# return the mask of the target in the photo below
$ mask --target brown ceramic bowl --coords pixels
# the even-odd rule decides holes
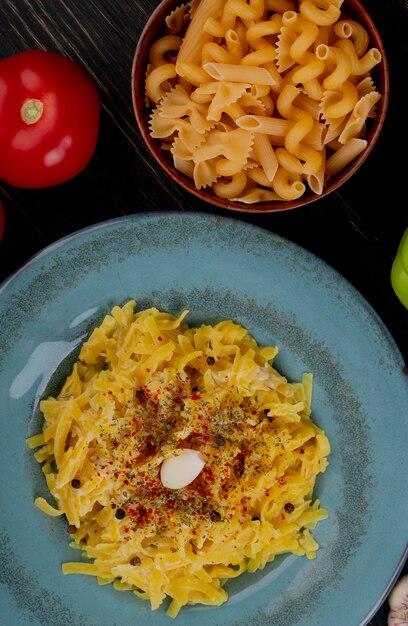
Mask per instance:
[[[253,204],[245,204],[220,198],[209,189],[197,189],[192,179],[175,169],[171,156],[168,152],[162,149],[160,140],[152,138],[149,131],[149,119],[152,109],[146,107],[144,86],[150,46],[164,33],[165,19],[177,6],[184,3],[183,0],[162,0],[150,17],[139,39],[135,53],[132,70],[131,83],[133,103],[137,124],[148,149],[165,173],[174,181],[190,193],[211,204],[225,209],[246,212],[270,212],[294,209],[316,201],[337,189],[355,173],[367,158],[375,145],[384,123],[389,97],[389,76],[385,50],[377,29],[368,13],[359,0],[344,0],[342,7],[342,14],[362,24],[369,34],[370,46],[378,48],[382,55],[382,61],[373,69],[372,74],[376,88],[382,96],[376,106],[376,117],[368,121],[365,138],[368,142],[367,148],[346,167],[326,184],[322,194],[318,195],[307,189],[301,198],[291,201],[260,202]]]

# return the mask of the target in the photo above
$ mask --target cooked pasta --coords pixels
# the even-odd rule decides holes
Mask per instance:
[[[325,169],[325,163],[344,163],[344,157],[335,158],[335,151],[355,138],[365,140],[366,120],[375,117],[376,105],[381,96],[376,90],[370,73],[382,59],[380,50],[369,47],[369,36],[364,26],[341,13],[342,0],[198,0],[183,16],[177,29],[175,15],[169,16],[166,33],[151,45],[149,66],[146,78],[146,95],[152,106],[150,128],[153,137],[169,140],[162,145],[170,152],[175,167],[194,180],[196,188],[209,188],[217,195],[238,202],[251,202],[292,199],[293,194],[302,195],[308,190],[321,195],[332,173]],[[197,143],[197,128],[193,126],[193,118],[180,112],[180,120],[187,123],[169,125],[162,122],[170,116],[167,96],[182,87],[193,102],[201,106],[200,115],[209,122]],[[246,131],[240,135],[242,143],[236,163],[241,163],[243,153],[247,156],[238,173],[236,166],[218,165],[211,144],[213,131],[224,133],[224,143],[229,143],[228,135],[238,128]],[[267,186],[260,185],[256,188],[248,170],[259,166],[266,173]],[[370,82],[372,95],[366,98],[359,87],[365,80]],[[280,170],[274,154],[275,150],[284,147],[286,156],[281,152]],[[286,109],[277,105],[284,100],[289,93],[292,101]],[[354,144],[342,154],[356,154]],[[272,166],[265,168],[268,154],[272,159]],[[308,139],[311,132],[316,135],[312,145]],[[185,145],[195,148],[186,152]],[[242,187],[240,195],[233,193]],[[276,174],[279,180],[273,185]]]
[[[289,553],[314,559],[318,546],[311,531],[328,514],[312,496],[317,475],[327,469],[330,444],[324,432],[311,419],[312,375],[305,373],[301,382],[290,382],[271,365],[278,351],[276,347],[260,347],[242,326],[230,320],[194,328],[185,324],[186,310],[177,317],[153,308],[135,312],[135,300],[114,307],[82,346],[79,357],[58,395],[40,401],[44,420],[42,433],[27,440],[43,470],[54,505],[41,497],[34,502],[49,516],[65,515],[74,548],[78,548],[86,559],[62,564],[63,573],[95,576],[100,584],[113,583],[116,588],[131,591],[157,609],[169,597],[168,615],[174,618],[185,604],[221,605],[228,599],[226,580],[263,568],[279,554]],[[164,468],[181,461],[177,483],[165,479]],[[185,481],[192,468],[185,459],[199,459],[199,468]]]

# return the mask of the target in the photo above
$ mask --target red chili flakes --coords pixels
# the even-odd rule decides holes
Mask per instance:
[[[193,400],[199,400],[201,399],[201,395],[199,393],[195,393],[190,396],[190,398]]]
[[[158,341],[162,341],[163,340],[161,336],[158,336]]]

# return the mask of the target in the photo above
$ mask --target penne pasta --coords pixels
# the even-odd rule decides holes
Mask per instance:
[[[326,162],[326,175],[328,180],[338,173],[347,165],[367,147],[367,141],[359,138],[353,138],[343,145],[328,158]]]
[[[241,82],[246,82],[252,85],[273,85],[275,81],[267,69],[259,67],[247,67],[243,65],[220,63],[205,63],[203,68],[211,78],[222,81]]]

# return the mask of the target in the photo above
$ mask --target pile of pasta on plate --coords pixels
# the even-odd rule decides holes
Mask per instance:
[[[115,588],[132,592],[156,609],[168,598],[168,615],[174,617],[187,604],[221,605],[228,599],[227,580],[262,568],[284,552],[313,559],[319,547],[311,531],[327,514],[313,494],[316,477],[327,468],[330,445],[325,433],[311,419],[312,375],[304,374],[302,381],[291,383],[271,365],[278,348],[259,346],[242,326],[230,320],[190,328],[184,321],[188,310],[177,317],[154,308],[136,311],[134,300],[122,306],[115,306],[82,346],[78,359],[57,397],[48,397],[40,402],[44,420],[42,432],[27,440],[43,470],[53,502],[39,496],[35,503],[47,514],[66,517],[72,546],[82,551],[84,559],[63,564],[63,573],[95,576],[100,584],[114,583]]]
[[[212,190],[218,197],[249,204],[267,201],[297,200],[308,191],[320,196],[328,182],[367,148],[366,126],[376,114],[376,105],[381,97],[373,81],[372,71],[382,60],[380,49],[370,46],[368,32],[362,24],[342,14],[342,0],[202,0],[192,1],[178,7],[167,16],[165,33],[151,45],[145,83],[147,103],[151,107],[150,132],[170,154],[175,168],[193,180],[196,188]]]

